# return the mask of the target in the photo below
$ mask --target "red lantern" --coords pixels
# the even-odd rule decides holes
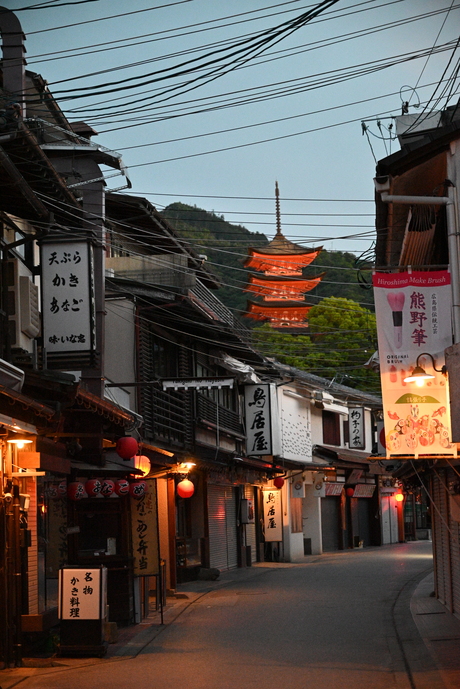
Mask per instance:
[[[115,492],[118,496],[122,497],[128,495],[129,493],[130,486],[129,482],[125,479],[120,479],[116,481],[115,482]]]
[[[86,493],[84,484],[80,482],[73,482],[68,485],[67,494],[69,498],[74,501],[77,501],[82,499],[88,497],[87,493]]]
[[[194,493],[195,488],[193,483],[189,479],[184,479],[177,484],[177,493],[180,497],[185,498],[191,498]]]
[[[401,493],[396,493],[395,496],[395,500],[398,502],[403,502],[404,500],[404,495]]]
[[[103,479],[101,483],[101,494],[105,497],[111,497],[113,493],[114,495],[115,489],[115,482],[109,479]]]
[[[98,479],[89,479],[85,484],[85,489],[89,497],[96,497],[100,496],[102,488],[102,482]]]
[[[279,489],[281,489],[284,485],[285,480],[284,479],[283,477],[276,477],[273,482],[275,487]]]
[[[350,487],[346,488],[346,495],[349,497],[353,497],[354,493],[354,489],[355,488]]]
[[[66,497],[67,493],[67,482],[66,480],[62,480],[58,485],[57,491],[60,498]]]
[[[130,494],[133,498],[137,499],[141,499],[147,491],[147,485],[145,481],[135,481],[130,484],[129,489]]]
[[[139,447],[138,443],[136,439],[132,437],[123,437],[118,439],[116,446],[116,451],[119,456],[124,460],[128,460],[135,456],[139,452]]]

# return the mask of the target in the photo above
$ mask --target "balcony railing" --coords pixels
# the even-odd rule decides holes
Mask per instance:
[[[239,414],[224,407],[218,404],[213,400],[201,393],[196,392],[196,400],[197,420],[203,422],[207,422],[220,429],[228,432],[242,438],[244,437],[244,429],[240,419]]]

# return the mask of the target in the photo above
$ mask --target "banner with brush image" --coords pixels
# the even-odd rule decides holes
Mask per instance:
[[[450,273],[445,271],[389,273],[374,272],[373,280],[378,337],[380,369],[383,402],[386,452],[388,458],[400,455],[456,455],[456,445],[451,443],[448,382],[445,376],[439,371],[444,364],[444,350],[452,344],[451,292]],[[428,380],[412,382],[406,381],[416,367],[417,357],[419,366],[432,377]]]

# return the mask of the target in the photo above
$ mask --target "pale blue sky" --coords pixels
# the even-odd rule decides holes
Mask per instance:
[[[62,91],[135,77],[177,65],[216,48],[180,54],[275,26],[315,6],[311,2],[254,0],[169,2],[165,0],[104,0],[60,7],[61,0],[48,9],[22,10],[17,13],[26,36],[28,68],[43,75],[69,119],[84,119],[101,133],[97,141],[122,153],[132,179],[134,192],[146,196],[159,209],[177,200],[221,213],[228,220],[271,235],[274,231],[274,183],[279,181],[283,230],[286,235],[305,244],[358,252],[368,249],[372,236],[342,240],[338,237],[373,232],[373,180],[375,161],[366,136],[362,136],[361,119],[368,120],[373,151],[377,159],[386,156],[386,149],[373,118],[401,114],[400,88],[419,86],[411,103],[430,99],[452,55],[452,46],[438,54],[409,61],[353,79],[326,86],[323,81],[342,69],[370,68],[372,62],[440,46],[458,38],[460,4],[448,0],[340,1],[316,19],[247,65],[183,95],[163,101],[146,86],[116,94],[65,101]],[[232,97],[239,101],[258,92],[285,89],[290,85],[297,87],[292,95],[177,117]],[[118,104],[115,114],[95,120],[87,109]],[[13,0],[4,5],[13,10],[45,2]],[[397,26],[397,22],[445,9],[442,13]],[[128,12],[136,13],[100,21],[83,22]],[[149,123],[141,126],[132,118],[148,116]],[[313,78],[317,88],[306,91],[305,83]],[[446,74],[450,75],[459,56],[457,51]],[[160,84],[162,88],[180,83],[177,78]],[[145,64],[113,71],[116,67],[140,62]],[[126,38],[124,43],[87,47]],[[100,70],[110,70],[101,75],[84,76]],[[359,37],[345,41],[352,32],[359,32]],[[209,151],[231,148],[220,152],[198,155]],[[397,142],[392,142],[391,151],[398,150]],[[452,92],[457,94],[458,78]],[[392,120],[382,119],[384,127]]]

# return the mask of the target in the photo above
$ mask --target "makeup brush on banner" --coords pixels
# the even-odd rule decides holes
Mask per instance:
[[[394,342],[395,348],[399,349],[402,345],[402,336],[403,310],[405,299],[405,294],[402,292],[398,292],[394,293],[392,292],[387,294],[387,300],[392,310],[394,329]]]

